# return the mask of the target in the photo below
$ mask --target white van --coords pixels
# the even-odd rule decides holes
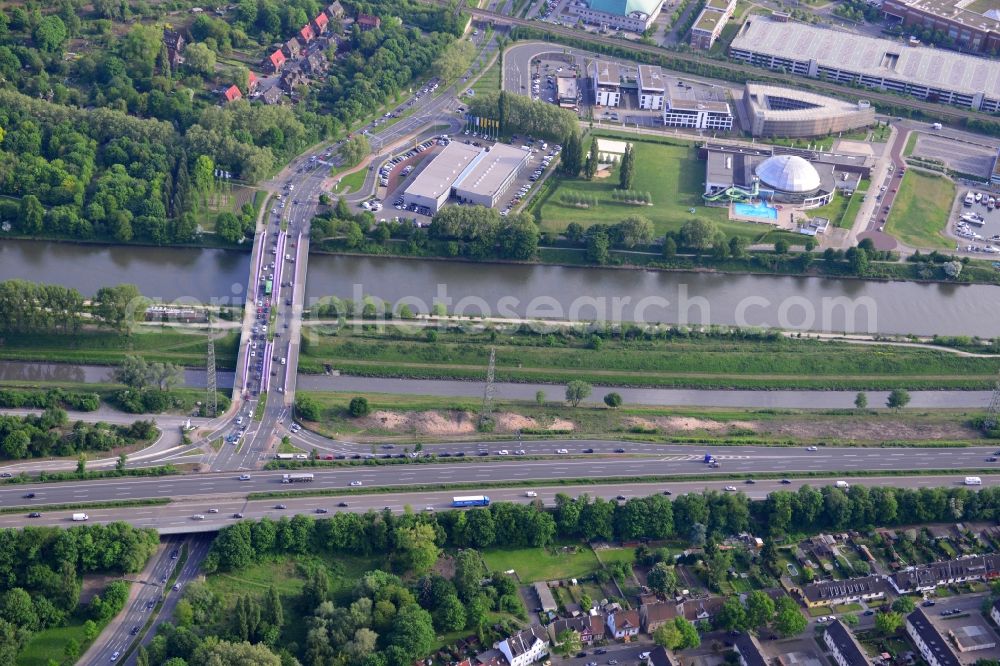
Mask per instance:
[[[965,486],[982,486],[982,479],[977,476],[966,476],[964,482]]]
[[[533,491],[528,491],[525,493],[525,497],[532,498],[536,497],[538,496],[537,492]]]
[[[850,487],[848,482],[842,480],[838,480],[835,484],[836,487],[842,489],[846,489]]]
[[[89,516],[85,513],[73,513],[72,516],[72,520],[77,522],[84,521],[89,521]]]

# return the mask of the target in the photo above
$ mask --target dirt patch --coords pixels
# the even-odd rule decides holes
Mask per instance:
[[[630,417],[624,420],[626,427],[638,427],[646,430],[655,429],[674,432],[690,432],[694,431],[723,432],[733,430],[759,430],[759,424],[743,421],[721,421],[688,417],[670,416],[672,417],[658,417],[648,418]]]
[[[89,604],[93,597],[102,594],[107,585],[116,580],[120,580],[122,576],[110,574],[86,574],[81,581],[81,590],[79,604],[84,605]]]
[[[811,420],[770,424],[756,423],[759,429],[764,429],[773,434],[795,438],[834,438],[844,440],[871,441],[875,442],[909,440],[946,440],[975,438],[981,436],[977,430],[966,427],[959,423],[938,423],[930,424],[910,423],[897,419],[884,419],[867,418],[854,420]]]
[[[494,420],[497,431],[509,432],[526,429],[535,429],[539,427],[538,422],[533,418],[513,413],[505,413],[500,413],[494,414]]]
[[[553,421],[548,427],[549,430],[575,430],[575,424],[571,421],[564,419],[557,419],[559,418],[553,420]]]
[[[396,432],[403,432],[432,435],[455,435],[472,433],[476,431],[475,418],[471,412],[454,410],[445,412],[433,411],[409,412],[403,413],[380,410],[363,419],[361,425],[365,428],[381,429]]]
[[[454,557],[446,554],[442,554],[435,563],[432,568],[432,572],[450,580],[454,578],[456,569]]]
[[[605,179],[611,176],[611,169],[600,169],[595,172],[593,179]]]

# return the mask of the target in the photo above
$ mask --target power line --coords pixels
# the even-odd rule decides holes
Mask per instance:
[[[208,321],[208,333],[206,363],[206,373],[207,377],[206,386],[206,415],[213,418],[217,413],[217,388],[216,365],[215,353],[212,322],[212,318],[209,314]]]
[[[1000,418],[1000,379],[998,379],[995,385],[986,416],[983,423],[985,430],[992,430],[997,428],[998,424],[998,418]]]

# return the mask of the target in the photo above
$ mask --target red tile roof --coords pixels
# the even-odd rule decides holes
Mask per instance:
[[[232,85],[225,91],[224,96],[227,102],[231,102],[242,98],[242,94],[238,87],[234,84]]]
[[[329,22],[329,20],[325,13],[319,13],[314,20],[314,24],[320,32],[325,32]]]
[[[248,92],[252,92],[258,85],[259,81],[255,74],[251,71],[248,75]]]
[[[286,60],[284,53],[279,49],[272,53],[269,57],[269,59],[272,65],[276,70],[281,68],[284,64]]]
[[[305,43],[308,43],[315,39],[315,34],[311,26],[307,24],[300,30],[299,34]]]

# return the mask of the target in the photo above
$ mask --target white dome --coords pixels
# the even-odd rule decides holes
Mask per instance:
[[[793,193],[800,193],[811,192],[819,189],[821,182],[819,175],[814,167],[806,160],[801,157],[793,155],[775,155],[765,160],[756,167],[756,174],[763,183],[779,191]]]

